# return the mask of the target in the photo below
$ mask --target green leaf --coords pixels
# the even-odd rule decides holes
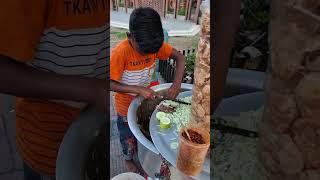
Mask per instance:
[[[186,72],[193,72],[194,70],[195,61],[196,57],[196,53],[190,53],[192,54],[188,54],[186,57]]]

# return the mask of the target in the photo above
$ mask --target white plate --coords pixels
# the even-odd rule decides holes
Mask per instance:
[[[123,173],[116,176],[111,179],[112,180],[144,180],[145,178],[138,174],[129,172],[127,173]]]

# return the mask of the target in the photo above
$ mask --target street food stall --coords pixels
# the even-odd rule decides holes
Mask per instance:
[[[172,165],[171,171],[177,170],[178,174],[182,177],[190,177],[203,180],[210,179],[210,155],[209,151],[210,141],[210,14],[209,5],[201,10],[203,11],[201,27],[201,32],[197,57],[195,65],[195,85],[186,84],[182,84],[181,91],[176,100],[163,99],[159,98],[155,100],[148,100],[138,97],[131,103],[128,112],[128,125],[138,141],[138,158],[140,163],[144,170],[150,177],[155,178],[159,175],[161,165],[163,158]],[[167,91],[172,84],[167,83],[152,87],[155,92],[165,97]]]

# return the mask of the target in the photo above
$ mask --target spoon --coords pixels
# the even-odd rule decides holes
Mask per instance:
[[[183,128],[183,131],[186,133],[189,140],[190,142],[191,140],[190,136],[187,130],[185,129],[187,128]]]

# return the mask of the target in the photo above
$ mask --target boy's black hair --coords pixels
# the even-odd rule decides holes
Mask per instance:
[[[136,9],[131,13],[129,23],[129,28],[130,32],[138,46],[139,51],[140,51],[145,54],[154,53],[158,52],[162,45],[164,40],[164,36],[163,31],[160,15],[153,9],[148,7],[141,7]]]

